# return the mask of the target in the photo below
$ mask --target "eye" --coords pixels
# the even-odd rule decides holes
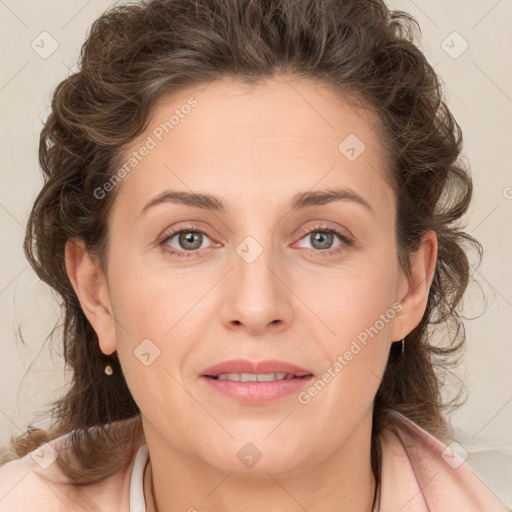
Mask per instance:
[[[353,244],[353,238],[339,229],[331,225],[319,225],[308,231],[301,239],[309,240],[312,247],[306,247],[319,252],[327,252],[327,255],[337,254],[345,248]],[[333,242],[336,237],[342,241],[332,249]]]
[[[202,230],[197,228],[196,226],[191,225],[173,231],[169,233],[165,233],[160,240],[159,244],[164,250],[177,257],[185,257],[198,256],[197,251],[204,248],[203,243],[205,239],[209,239],[208,235]]]
[[[199,256],[198,250],[205,248],[203,244],[205,239],[210,239],[206,232],[194,225],[189,225],[164,234],[159,241],[159,245],[164,250],[173,256],[180,257],[184,257]],[[314,251],[323,253],[327,256],[339,253],[348,246],[353,245],[354,241],[352,237],[331,225],[317,225],[300,238],[301,240],[309,238],[312,247],[305,247]],[[333,240],[337,237],[341,242],[332,249]]]

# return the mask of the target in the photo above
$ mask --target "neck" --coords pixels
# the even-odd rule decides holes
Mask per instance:
[[[291,510],[314,512],[329,510],[350,510],[356,512],[372,512],[376,490],[375,479],[371,469],[369,437],[364,449],[357,438],[349,440],[342,449],[334,453],[320,465],[286,475],[275,476],[268,472],[251,476],[237,475],[233,472],[223,473],[208,465],[204,465],[178,450],[164,451],[158,448],[158,444],[151,445],[151,435],[147,440],[151,456],[144,474],[144,490],[147,512],[171,512],[184,511],[195,512],[234,511],[259,512],[266,509],[275,512],[287,512]]]

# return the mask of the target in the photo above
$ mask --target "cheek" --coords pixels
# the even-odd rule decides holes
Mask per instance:
[[[377,262],[357,267],[346,268],[336,274],[332,274],[318,284],[308,295],[308,305],[324,322],[330,332],[330,338],[348,341],[376,324],[378,330],[385,333],[390,326],[390,321],[395,316],[393,306],[395,302],[397,281],[396,269],[389,265],[379,266]],[[382,315],[385,315],[385,325],[381,324]]]
[[[191,338],[186,331],[187,322],[183,320],[189,310],[194,290],[189,287],[185,295],[179,291],[172,281],[165,279],[158,272],[131,272],[124,280],[120,269],[111,288],[112,305],[116,315],[115,327],[118,353],[128,387],[134,399],[146,415],[149,410],[164,411],[174,399],[179,404],[180,389],[171,376],[179,375],[179,366],[186,357],[189,347],[187,340]]]
[[[169,375],[166,370],[172,374],[179,374],[181,370],[180,366],[187,358],[194,345],[193,340],[198,339],[198,331],[203,303],[200,299],[207,294],[212,280],[169,269],[155,269],[144,266],[139,267],[125,263],[125,269],[130,268],[129,272],[120,267],[112,273],[111,298],[116,318],[115,327],[118,353],[128,385],[133,392],[136,399],[144,389],[154,389],[155,382],[168,381]]]
[[[324,363],[325,371],[337,375],[332,380],[332,390],[340,401],[350,402],[365,394],[371,399],[376,391],[385,368],[390,346],[390,331],[400,306],[396,301],[397,270],[391,263],[374,259],[371,263],[345,272],[334,279],[327,280],[321,290],[317,288],[314,295],[309,297],[311,307],[327,328],[324,335],[318,336],[322,351],[327,356]],[[346,390],[355,390],[347,395]],[[325,375],[327,381],[330,375]]]
[[[379,386],[387,361],[390,346],[389,331],[396,312],[386,294],[378,295],[374,293],[356,306],[348,300],[355,295],[338,293],[340,301],[336,310],[326,321],[335,333],[317,337],[323,356],[322,372],[299,399],[300,404],[306,404],[311,414],[317,418],[319,423],[328,422],[343,426],[336,435],[341,439],[354,428],[357,421],[365,415],[371,407]]]
[[[113,277],[113,283],[110,291],[113,308],[117,318],[135,340],[142,337],[153,337],[159,339],[166,335],[207,291],[207,287],[201,279],[196,276],[176,271],[145,268],[142,263],[139,268],[131,266],[129,272],[117,271]]]

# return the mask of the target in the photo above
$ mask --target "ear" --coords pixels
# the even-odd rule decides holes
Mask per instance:
[[[391,335],[393,341],[400,341],[419,324],[424,314],[426,307],[430,288],[434,275],[437,259],[438,246],[436,233],[432,230],[428,230],[422,237],[419,248],[411,257],[411,263],[410,274],[408,277],[403,270],[399,285],[399,297],[402,297],[401,303],[402,308],[396,317],[398,321],[394,322]]]
[[[98,262],[93,260],[86,248],[83,239],[74,238],[67,241],[65,248],[65,260],[66,270],[84,313],[98,336],[101,351],[106,355],[110,355],[117,349],[114,318],[110,300],[106,278]]]

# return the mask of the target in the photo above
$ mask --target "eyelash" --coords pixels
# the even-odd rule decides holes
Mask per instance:
[[[354,244],[354,239],[334,226],[329,224],[324,224],[320,225],[316,225],[300,237],[300,240],[313,233],[317,232],[334,234],[339,237],[343,243],[333,250],[324,250],[308,249],[321,253],[328,253],[326,254],[322,254],[322,257],[328,257],[337,254],[343,250],[346,246],[350,246]],[[165,247],[166,243],[177,234],[184,232],[195,232],[203,234],[209,237],[208,233],[201,229],[196,225],[190,224],[190,225],[182,227],[169,233],[166,233],[159,239],[158,244],[163,250],[175,257],[193,257],[198,255],[198,249],[192,251],[188,251],[169,249],[169,246]]]

